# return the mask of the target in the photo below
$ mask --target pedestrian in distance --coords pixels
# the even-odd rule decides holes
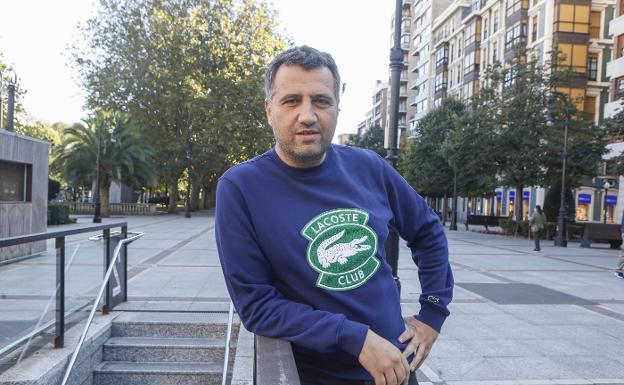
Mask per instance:
[[[541,251],[540,242],[541,234],[545,224],[546,220],[545,216],[543,213],[540,205],[536,205],[535,210],[529,222],[530,228],[534,241],[535,246],[534,251]]]
[[[624,280],[624,255],[620,255],[619,259],[618,264],[614,273],[615,276],[619,278],[623,278]],[[624,214],[622,217],[621,230],[621,235],[624,242]]]
[[[447,241],[439,219],[427,204],[385,160],[372,151],[331,144],[338,118],[341,83],[337,67],[331,55],[306,46],[289,49],[275,57],[265,72],[265,111],[277,144],[270,150],[225,172],[218,182],[215,232],[219,254],[227,288],[244,326],[253,333],[290,341],[302,385],[416,384],[415,371],[427,357],[449,312],[448,306],[452,298],[453,278],[449,262]],[[419,314],[403,318],[399,295],[384,248],[390,225],[406,240],[418,267],[421,286]]]

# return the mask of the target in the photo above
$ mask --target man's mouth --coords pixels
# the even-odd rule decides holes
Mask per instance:
[[[320,135],[320,133],[319,131],[311,130],[303,130],[298,132],[297,131],[297,135],[303,136],[307,136]]]

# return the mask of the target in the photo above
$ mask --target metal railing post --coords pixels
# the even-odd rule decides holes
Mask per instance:
[[[128,246],[125,242],[122,248],[123,256],[123,302],[127,302],[128,282],[127,276],[128,272],[127,255],[127,248]],[[122,226],[121,230],[123,239],[126,239],[128,235],[128,230],[127,226]]]
[[[104,272],[106,275],[106,271],[110,263],[111,258],[110,241],[110,229],[103,229],[104,253]],[[108,314],[110,310],[111,299],[110,296],[110,282],[106,282],[106,287],[105,292],[104,303],[102,309],[102,314]]]
[[[54,344],[55,348],[62,348],[64,345],[64,338],[65,324],[64,320],[65,312],[65,237],[58,237],[55,242],[56,254],[56,285],[57,289],[56,294],[56,314],[55,333]]]

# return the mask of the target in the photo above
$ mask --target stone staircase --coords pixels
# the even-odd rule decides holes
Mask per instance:
[[[163,313],[146,312],[142,313],[124,313],[113,321],[110,338],[103,346],[103,362],[94,370],[93,385],[200,385],[221,384],[227,327],[227,315],[222,314],[190,313]],[[231,376],[238,327],[235,323],[232,334],[229,371],[228,375]]]

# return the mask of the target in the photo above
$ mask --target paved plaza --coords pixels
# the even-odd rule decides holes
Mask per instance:
[[[615,278],[612,273],[620,252],[601,245],[588,249],[580,248],[578,243],[571,243],[568,248],[554,248],[551,242],[543,242],[542,252],[534,252],[531,240],[462,231],[448,232],[451,260],[456,282],[454,300],[450,307],[451,315],[426,363],[418,373],[421,384],[533,384],[624,384],[624,280]],[[128,221],[130,231],[145,231],[145,236],[129,246],[129,302],[121,307],[134,310],[219,311],[227,308],[229,300],[221,272],[215,242],[213,212],[195,213],[190,220],[181,215],[165,215],[106,219],[105,222]],[[0,347],[8,343],[12,335],[53,317],[54,303],[49,300],[54,292],[55,262],[52,242],[46,254],[19,262],[0,266]],[[68,306],[78,305],[94,294],[103,269],[101,246],[81,235],[68,238],[67,261],[76,253],[67,271]],[[417,269],[411,260],[409,250],[402,244],[398,274],[401,278],[403,310],[406,315],[417,312],[419,291]],[[89,224],[90,218],[79,216],[77,226]]]

